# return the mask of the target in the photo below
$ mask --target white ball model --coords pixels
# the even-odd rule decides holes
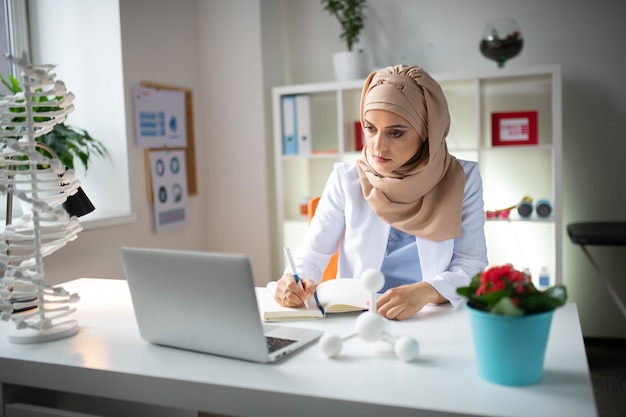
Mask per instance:
[[[335,334],[330,333],[326,333],[321,337],[319,342],[320,348],[323,354],[330,358],[338,357],[343,347],[343,342],[357,335],[363,340],[369,342],[374,342],[380,340],[384,340],[393,344],[395,355],[401,360],[406,362],[414,360],[419,356],[419,345],[417,341],[410,336],[396,337],[392,335],[387,331],[388,325],[388,320],[378,314],[376,310],[376,294],[384,285],[384,276],[381,272],[374,269],[367,269],[361,274],[360,279],[366,290],[371,293],[370,307],[369,311],[363,312],[357,319],[355,325],[355,332],[343,338]]]

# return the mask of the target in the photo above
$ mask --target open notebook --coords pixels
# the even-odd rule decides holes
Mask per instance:
[[[359,279],[339,278],[325,281],[317,285],[317,295],[324,312],[317,307],[312,297],[309,301],[309,307],[292,308],[279,305],[274,299],[274,293],[276,285],[275,281],[268,283],[266,288],[257,288],[257,295],[262,321],[282,321],[308,319],[323,319],[327,313],[338,313],[369,310],[370,293],[366,291]]]
[[[250,263],[246,255],[123,247],[121,251],[122,262],[126,276],[141,337],[151,343],[258,362],[272,362],[321,337],[321,331],[283,326],[264,325],[260,319]]]

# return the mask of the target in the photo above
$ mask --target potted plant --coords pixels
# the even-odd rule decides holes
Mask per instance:
[[[517,270],[510,263],[489,268],[473,277],[468,287],[457,288],[457,293],[466,298],[468,311],[473,335],[479,375],[488,381],[503,385],[530,385],[540,381],[543,373],[543,365],[553,312],[567,302],[567,292],[565,286],[557,285],[541,291],[535,287],[529,274]]]
[[[93,156],[105,158],[109,157],[108,151],[104,144],[91,136],[86,130],[75,128],[67,125],[64,121],[53,126],[52,130],[34,140],[44,145],[36,149],[43,155],[59,159],[65,168],[74,170],[75,165],[74,161],[76,157],[83,166],[86,174],[89,167],[89,162]],[[68,213],[79,217],[92,212],[95,208],[80,186],[75,194],[68,197],[63,206]],[[0,81],[9,91],[15,95],[23,91],[17,79],[10,75],[6,79],[0,74]],[[26,109],[14,108],[10,110],[16,115],[11,122],[23,122],[25,119],[19,115]],[[10,223],[12,219],[12,204],[7,203],[7,210],[5,214],[5,222]],[[39,96],[37,103],[48,102],[52,100],[59,101],[60,97],[49,98],[45,96]],[[20,200],[23,211],[28,209],[29,203]],[[40,111],[60,110],[58,107],[48,107]],[[33,108],[34,112],[39,112],[36,104]],[[47,121],[46,117],[42,115],[41,121]],[[16,131],[16,138],[20,135]],[[5,96],[0,95],[0,99]]]
[[[87,173],[90,161],[93,156],[104,158],[108,158],[109,154],[107,149],[103,143],[93,137],[85,130],[72,127],[63,122],[54,126],[52,130],[46,134],[35,139],[51,148],[62,163],[69,169],[74,169],[75,166],[74,161],[77,157]],[[10,75],[6,78],[0,75],[0,79],[2,83],[11,93],[16,94],[23,91],[17,79]],[[19,109],[14,109],[16,115],[14,120],[19,122]],[[38,150],[46,156],[50,156],[44,148]],[[39,97],[39,102],[50,101],[45,97]],[[37,111],[36,106],[33,110]]]
[[[336,79],[339,81],[364,78],[368,73],[367,64],[367,56],[363,50],[357,51],[353,50],[354,46],[359,40],[364,24],[365,17],[364,10],[367,7],[366,0],[321,0],[322,6],[329,14],[337,19],[340,25],[341,29],[340,37],[345,43],[347,50],[333,54],[333,63]]]

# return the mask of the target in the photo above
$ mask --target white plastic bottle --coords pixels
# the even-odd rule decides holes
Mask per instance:
[[[539,289],[544,290],[550,286],[550,276],[548,268],[546,266],[542,266],[540,270],[539,277]]]

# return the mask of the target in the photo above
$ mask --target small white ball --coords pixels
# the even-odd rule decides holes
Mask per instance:
[[[367,291],[371,293],[375,293],[379,291],[384,285],[384,275],[379,271],[375,269],[367,269],[361,274],[360,278],[364,287]]]
[[[321,337],[319,342],[321,351],[328,357],[334,357],[338,356],[342,349],[342,341],[340,337],[336,334],[328,333],[324,333]]]
[[[418,342],[414,339],[407,336],[403,336],[395,342],[394,350],[397,357],[403,361],[408,362],[416,359],[419,354],[419,346]]]
[[[360,338],[366,341],[376,341],[382,337],[386,329],[386,322],[384,318],[377,314],[369,311],[366,311],[359,316],[356,321],[355,329]]]

